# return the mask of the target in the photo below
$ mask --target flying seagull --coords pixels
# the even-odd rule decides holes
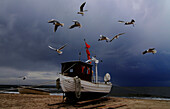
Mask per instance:
[[[49,23],[53,23],[54,26],[55,24],[54,31],[55,33],[56,31],[59,26],[63,27],[64,25],[64,23],[61,23],[54,19],[52,19],[47,22]]]
[[[124,23],[124,25],[129,25],[133,24],[134,27],[135,21],[133,18],[130,22],[120,21],[121,20],[117,21],[120,23]]]
[[[85,12],[89,10],[83,10],[84,7],[86,3],[85,1],[80,7],[80,12],[77,12],[77,14],[81,14],[83,17],[84,13]]]
[[[156,48],[149,48],[149,49],[144,51],[143,54],[143,55],[147,53],[151,53],[154,54],[158,52],[154,49]]]
[[[100,39],[99,37],[98,41],[106,40],[107,43],[110,39],[109,38],[102,35],[100,35]]]
[[[28,77],[24,76],[23,79],[24,80]]]
[[[58,49],[54,48],[50,46],[47,46],[51,49],[57,51],[60,56],[63,52],[61,50],[68,44],[66,44],[64,45]]]
[[[24,80],[28,78],[26,76],[22,76],[18,78],[22,78]]]
[[[82,27],[80,23],[76,20],[73,20],[74,24],[69,27],[69,29],[71,29],[75,27],[77,27],[81,28]]]
[[[119,37],[119,36],[124,34],[126,33],[121,33],[116,35],[109,41],[112,42],[112,40],[120,38]]]

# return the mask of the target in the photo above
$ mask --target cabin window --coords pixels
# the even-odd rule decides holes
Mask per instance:
[[[73,72],[73,69],[70,69],[70,72]]]
[[[82,68],[82,73],[87,74],[87,67],[85,66],[80,67]]]

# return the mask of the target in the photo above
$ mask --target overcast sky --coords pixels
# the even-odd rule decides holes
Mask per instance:
[[[91,46],[90,51],[92,56],[96,55],[98,59],[104,60],[98,67],[100,79],[103,82],[103,77],[108,71],[110,74],[112,83],[122,86],[170,86],[170,19],[170,0],[86,0],[85,8],[87,11],[84,16],[77,14],[80,5],[85,1],[81,0],[23,0],[1,0],[0,3],[0,84],[39,84],[49,82],[49,81],[55,83],[56,78],[61,69],[61,65],[60,63],[68,61],[78,60],[78,53],[82,51],[82,61],[86,61],[87,59],[86,53],[84,48],[85,46],[83,39],[85,38],[88,44]],[[110,38],[117,34],[124,32],[126,33],[110,43],[106,43],[105,41],[98,41],[100,35],[104,35]],[[55,27],[47,22],[52,19],[55,19],[64,24],[64,27],[59,27],[55,34],[53,31]],[[68,44],[64,49],[62,55],[58,55],[56,52],[49,49],[48,45],[58,48],[65,44],[66,43]],[[136,21],[135,28],[131,25],[128,26],[118,22],[118,20],[131,21],[132,18]],[[73,24],[72,20],[77,20],[82,24],[82,28],[67,29]],[[142,52],[147,49],[153,47],[157,50],[157,54],[149,54],[143,55]],[[26,75],[28,78],[24,81],[18,78],[18,77]]]

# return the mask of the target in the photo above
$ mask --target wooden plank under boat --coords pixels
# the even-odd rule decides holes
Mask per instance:
[[[20,87],[19,89],[18,87],[18,92],[21,94],[32,94],[45,95],[49,95],[51,94],[47,91],[42,90],[28,87]]]

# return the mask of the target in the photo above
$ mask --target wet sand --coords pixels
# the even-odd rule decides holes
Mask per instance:
[[[61,104],[62,100],[63,100],[62,96],[50,95],[40,95],[22,94],[0,94],[0,109],[68,109],[75,109],[73,108],[82,109],[89,109],[93,107],[97,107],[101,109],[106,109],[110,107],[110,109],[111,109],[111,107],[115,109],[117,108],[120,109],[170,109],[170,100],[155,100],[137,99],[122,98],[114,97],[106,97],[108,98],[104,100],[91,103],[84,103],[82,106],[82,103],[78,104]]]

